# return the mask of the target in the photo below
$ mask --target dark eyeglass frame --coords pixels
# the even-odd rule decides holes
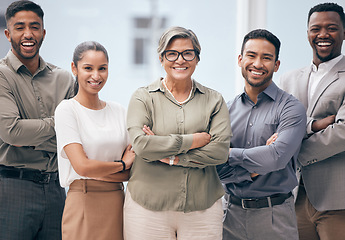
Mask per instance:
[[[179,57],[181,55],[184,60],[187,61],[193,61],[197,55],[197,51],[194,49],[189,49],[185,50],[181,52],[179,52],[175,50],[167,50],[163,52],[163,54],[165,57],[167,61],[172,62],[176,61]],[[169,53],[167,52],[172,52],[177,53],[177,55],[176,59],[172,60],[169,60],[166,55],[166,53]],[[184,54],[186,52],[194,52],[194,56],[193,59],[189,60],[185,59]]]

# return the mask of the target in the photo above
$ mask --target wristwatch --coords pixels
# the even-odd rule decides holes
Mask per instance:
[[[169,165],[172,166],[174,165],[175,156],[170,156],[169,159]]]

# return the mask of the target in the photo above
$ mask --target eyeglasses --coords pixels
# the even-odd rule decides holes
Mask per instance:
[[[191,61],[195,59],[196,55],[196,51],[194,50],[189,50],[189,49],[182,52],[180,52],[173,50],[167,50],[163,52],[164,55],[167,60],[171,62],[175,61],[179,58],[180,54],[184,60],[187,61]]]

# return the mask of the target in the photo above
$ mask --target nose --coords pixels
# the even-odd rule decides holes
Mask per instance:
[[[319,33],[319,37],[328,37],[328,33],[329,34],[327,29],[325,28],[321,28]]]
[[[98,71],[94,71],[92,75],[92,79],[95,80],[99,80],[100,79],[100,75]]]
[[[181,52],[175,62],[179,63],[183,63],[185,60],[183,58]]]
[[[262,61],[260,57],[257,57],[254,59],[253,66],[258,69],[262,68],[263,64],[262,65]]]
[[[24,38],[27,39],[31,39],[33,35],[32,30],[28,27],[27,26],[24,30]]]

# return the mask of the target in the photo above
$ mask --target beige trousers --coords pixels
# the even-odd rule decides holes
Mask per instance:
[[[197,211],[188,213],[173,211],[152,211],[144,208],[138,204],[132,199],[127,188],[124,210],[124,234],[125,240],[207,240],[222,240],[222,223],[223,213],[221,199],[220,199],[211,207],[203,211]]]
[[[79,239],[86,240],[123,240],[123,204],[124,200],[123,183],[114,183],[91,180],[75,180],[70,186],[67,196],[62,221],[62,240],[75,240]]]

